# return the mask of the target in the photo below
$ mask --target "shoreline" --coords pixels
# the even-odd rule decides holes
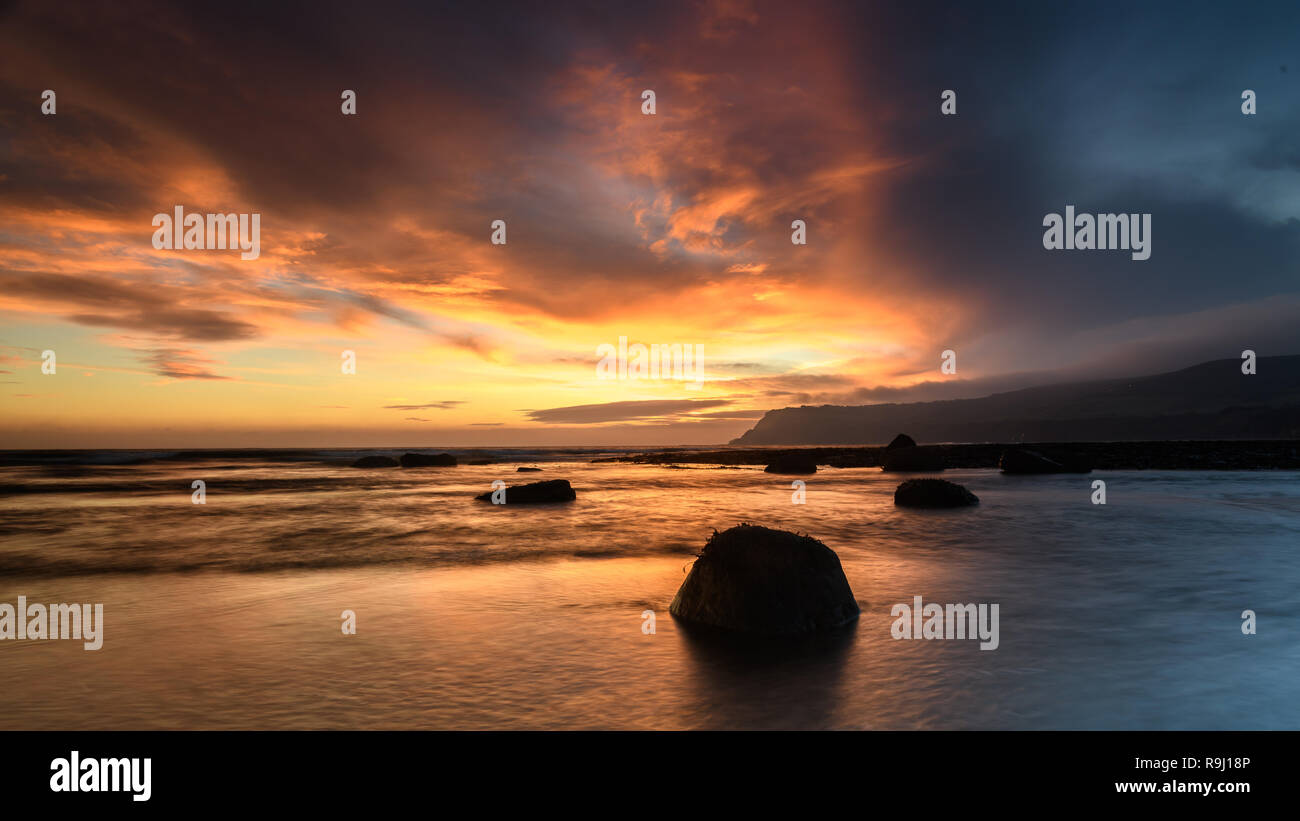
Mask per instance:
[[[347,468],[360,455],[447,452],[458,458],[460,468],[486,465],[535,464],[709,464],[727,467],[765,466],[781,459],[813,457],[819,465],[840,468],[880,467],[886,445],[779,445],[745,446],[720,444],[660,446],[534,446],[515,448],[427,446],[352,448],[171,449],[51,449],[0,450],[0,468],[34,467],[55,470],[179,465],[220,459],[233,464],[265,462]],[[1300,470],[1300,439],[1272,439],[1264,440],[1173,440],[959,443],[925,444],[917,446],[918,454],[937,454],[948,469],[999,469],[999,458],[1006,449],[1032,450],[1054,460],[1082,461],[1096,470]]]
[[[941,455],[945,466],[952,469],[997,468],[1000,455],[1008,449],[1025,449],[1035,451],[1049,458],[1074,457],[1088,462],[1094,470],[1300,470],[1300,440],[1229,440],[1221,441],[1052,442],[1040,443],[990,443],[919,445],[918,450]],[[773,446],[716,450],[663,451],[606,458],[592,461],[646,464],[704,463],[723,465],[765,465],[790,456],[814,457],[819,465],[841,468],[880,467],[885,446]]]

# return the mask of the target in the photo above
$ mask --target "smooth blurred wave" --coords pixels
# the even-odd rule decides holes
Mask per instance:
[[[0,727],[877,728],[1300,728],[1300,476],[1293,472],[1134,471],[1015,477],[988,470],[947,471],[981,498],[979,506],[950,512],[895,509],[891,494],[903,477],[869,469],[822,469],[806,481],[806,504],[793,504],[793,478],[765,474],[760,469],[532,460],[450,468],[362,470],[318,461],[232,460],[228,457],[109,465],[0,467],[0,600],[105,601],[105,649],[88,653],[69,642],[0,642]],[[823,646],[754,649],[694,636],[667,615],[668,603],[709,534],[744,521],[809,533],[837,551],[863,613],[856,626]],[[1001,608],[1001,645],[991,653],[965,641],[892,641],[890,607],[918,595],[930,602],[997,602]],[[578,501],[556,506],[497,506],[474,500],[498,478],[511,485],[551,478],[569,479]],[[339,638],[338,617],[344,607],[359,613],[359,636]],[[1241,613],[1257,612],[1258,634],[1241,633]],[[1107,482],[1107,505],[1089,502],[1096,479]],[[190,503],[195,478],[207,482],[205,506]],[[657,635],[640,631],[645,610],[659,614]],[[20,696],[30,681],[43,682],[39,700]],[[519,465],[541,466],[542,473],[515,474]]]

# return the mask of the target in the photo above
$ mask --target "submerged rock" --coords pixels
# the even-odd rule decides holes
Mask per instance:
[[[768,473],[789,474],[814,474],[817,470],[817,463],[815,457],[799,454],[784,454],[779,456],[766,466],[764,472]]]
[[[567,480],[556,479],[505,488],[505,504],[556,503],[576,500],[576,493]],[[491,502],[494,490],[476,496],[476,500]]]
[[[401,466],[405,468],[410,467],[455,467],[458,463],[455,457],[446,453],[432,455],[428,454],[406,453],[401,458]]]
[[[720,533],[714,532],[670,605],[670,613],[683,620],[722,629],[762,635],[793,635],[833,629],[857,620],[860,611],[835,552],[814,538],[780,530],[743,524]]]
[[[939,479],[910,479],[899,485],[895,492],[894,500],[896,506],[928,508],[950,508],[979,504],[979,498],[959,484]]]
[[[1092,468],[1076,457],[1059,460],[1049,458],[1035,451],[1020,449],[1009,449],[1003,453],[998,463],[1002,473],[1013,474],[1090,473]]]
[[[359,458],[351,464],[352,467],[359,468],[375,468],[398,467],[398,461],[388,456],[373,455]]]

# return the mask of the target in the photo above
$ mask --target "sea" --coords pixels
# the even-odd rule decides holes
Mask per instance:
[[[353,459],[403,450],[6,452],[0,455],[0,603],[102,603],[102,647],[91,651],[75,640],[0,639],[0,729],[1250,729],[1300,729],[1300,473],[1277,471],[1116,471],[1044,476],[1005,476],[993,470],[948,470],[942,475],[977,494],[978,506],[941,512],[895,508],[892,493],[905,476],[868,468],[829,468],[801,477],[766,474],[761,466],[697,464],[643,464],[609,460],[636,448],[455,450],[459,467],[357,469]],[[837,553],[862,614],[847,630],[806,640],[757,640],[691,629],[668,613],[671,600],[711,534],[744,522],[812,535]],[[998,647],[982,650],[978,639],[897,637],[897,607],[924,603],[998,605]],[[578,499],[561,505],[495,505],[474,499],[500,481],[512,485],[560,477],[572,483]]]

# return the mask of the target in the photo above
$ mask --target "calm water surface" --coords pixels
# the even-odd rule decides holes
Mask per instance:
[[[1300,728],[1300,475],[1280,472],[1101,472],[1086,476],[1006,477],[992,471],[948,471],[982,499],[978,508],[944,512],[899,511],[891,503],[899,478],[873,469],[824,469],[807,481],[807,504],[791,504],[791,481],[760,470],[543,461],[438,469],[365,471],[321,463],[210,460],[126,465],[0,467],[0,601],[104,602],[104,649],[87,653],[78,642],[0,641],[0,728],[944,728]],[[667,614],[668,604],[708,534],[744,521],[810,533],[837,552],[864,613],[854,629],[814,644],[751,647],[688,633]],[[928,601],[1000,603],[1000,648],[982,652],[974,641],[894,641],[889,608],[916,595]],[[499,507],[472,500],[497,478],[512,483],[567,477],[578,491],[577,503],[556,507]],[[356,611],[358,635],[341,635],[340,612]],[[1107,481],[1108,505],[1090,504],[1094,479]],[[1241,634],[1241,612],[1258,614],[1258,635]],[[192,480],[207,482],[207,505],[191,504]],[[641,632],[646,609],[657,613],[655,634]],[[537,464],[545,473],[514,475],[515,464]]]

